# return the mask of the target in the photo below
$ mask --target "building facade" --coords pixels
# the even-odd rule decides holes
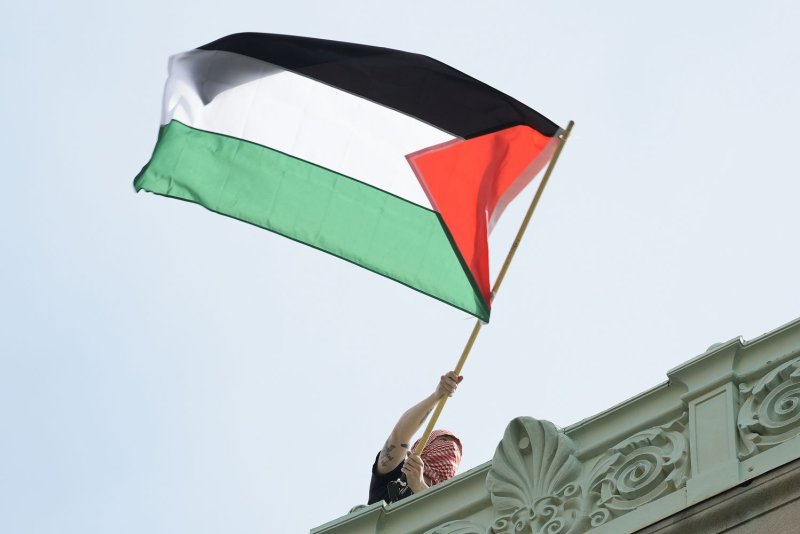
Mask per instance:
[[[543,534],[712,533],[717,532],[786,534],[800,532],[800,356],[800,319],[745,343],[740,337],[711,347],[705,353],[668,372],[668,381],[600,414],[562,430],[547,421],[522,416],[510,421],[491,461],[421,493],[394,504],[375,503],[311,530],[312,534]]]

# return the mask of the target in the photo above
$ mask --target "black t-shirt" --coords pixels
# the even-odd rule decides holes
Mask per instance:
[[[408,486],[399,486],[395,485],[391,492],[388,485],[395,483],[402,475],[401,470],[404,464],[404,460],[395,469],[386,474],[380,474],[376,473],[377,461],[380,453],[379,452],[372,466],[372,473],[369,491],[368,505],[383,500],[389,503],[395,502],[414,494]]]

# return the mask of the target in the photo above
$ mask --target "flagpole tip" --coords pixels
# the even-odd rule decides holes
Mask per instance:
[[[559,137],[563,143],[568,137],[575,123],[571,119],[568,123],[566,128],[560,133]]]

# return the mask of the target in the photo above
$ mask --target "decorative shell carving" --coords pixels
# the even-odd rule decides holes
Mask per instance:
[[[644,430],[610,448],[604,455],[589,464],[578,461],[574,442],[549,422],[523,417],[511,421],[495,453],[486,484],[492,500],[495,520],[486,529],[467,521],[450,522],[431,530],[428,534],[564,534],[581,534],[684,486],[688,476],[688,443],[685,430],[687,413],[668,425]]]
[[[739,459],[745,459],[800,435],[800,358],[795,358],[771,371],[751,386],[745,383],[740,384],[739,389],[742,402],[738,415],[739,451]]]
[[[546,532],[550,534],[568,532],[576,514],[564,505],[581,491],[576,482],[583,467],[574,455],[575,446],[571,439],[557,430],[552,423],[528,418],[518,418],[511,421],[494,455],[493,466],[487,477],[487,488],[491,496],[495,513],[497,518],[490,531],[496,533]]]

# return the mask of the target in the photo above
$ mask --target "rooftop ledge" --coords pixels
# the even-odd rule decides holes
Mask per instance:
[[[394,504],[375,503],[311,530],[311,534],[483,534],[525,532],[615,534],[630,534],[800,458],[800,344],[800,318],[748,342],[739,337],[712,346],[704,353],[667,372],[668,381],[563,430],[552,423],[528,417],[516,417],[509,424],[491,460],[430,489]]]

